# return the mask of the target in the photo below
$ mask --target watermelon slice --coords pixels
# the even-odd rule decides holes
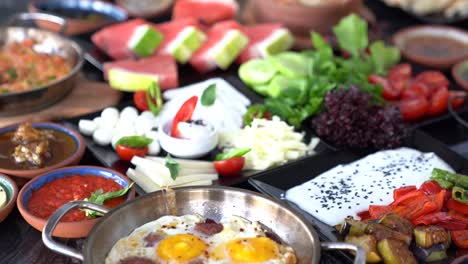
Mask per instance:
[[[293,46],[294,39],[290,31],[283,27],[281,24],[272,23],[270,24],[262,24],[244,27],[243,30],[249,39],[249,45],[243,50],[238,59],[238,63],[243,63],[251,59],[258,58],[262,58],[276,54],[289,49]]]
[[[111,86],[116,89],[126,91],[130,91],[143,90],[148,88],[152,82],[156,81],[162,90],[178,87],[178,78],[177,65],[172,56],[153,56],[151,57],[138,60],[124,60],[107,63],[104,64],[104,76]]]
[[[239,9],[237,1],[233,0],[178,0],[174,6],[172,18],[174,20],[188,18],[193,18],[206,25],[212,25],[218,22],[225,20],[230,20],[235,19],[237,13]]]
[[[142,25],[148,23],[141,19],[135,19],[126,22],[113,25],[104,28],[95,33],[92,37],[92,42],[101,50],[107,54],[107,55],[116,60],[126,59],[136,57],[133,53],[128,47],[128,43],[132,36],[136,28]]]
[[[242,31],[241,26],[234,20],[216,23],[208,33],[208,39],[202,46],[193,56],[189,63],[197,70],[202,73],[205,73],[215,69],[218,67],[224,70],[228,68],[241,52],[247,45],[249,41],[247,37]]]
[[[207,38],[205,34],[200,30],[198,22],[195,19],[190,18],[184,19],[153,25],[155,29],[162,33],[164,36],[164,40],[156,53],[159,55],[172,55],[178,62],[183,64],[187,63],[195,51],[200,48],[202,44]]]

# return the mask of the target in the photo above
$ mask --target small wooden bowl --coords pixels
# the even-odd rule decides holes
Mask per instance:
[[[456,64],[452,69],[452,74],[454,78],[458,85],[460,85],[463,89],[468,90],[468,59],[466,59]]]
[[[153,18],[158,16],[163,15],[169,12],[175,0],[146,0],[144,1],[140,0],[134,1],[136,0],[116,0],[116,4],[125,10],[129,15],[133,17],[148,18]]]
[[[7,202],[4,207],[0,208],[0,222],[1,222],[10,214],[14,207],[18,194],[18,188],[16,184],[12,179],[5,175],[1,174],[0,175],[0,184],[6,192],[7,196]]]
[[[32,178],[36,176],[47,172],[52,170],[71,165],[75,165],[79,163],[84,155],[85,149],[85,142],[81,134],[72,129],[59,124],[53,123],[32,123],[33,128],[42,128],[54,130],[57,130],[64,133],[73,138],[76,145],[76,149],[74,153],[69,157],[62,161],[56,164],[42,168],[38,169],[24,170],[20,170],[0,168],[0,172],[5,174],[23,178]],[[3,134],[12,131],[16,130],[19,125],[13,125],[0,129],[0,134]]]
[[[468,57],[468,52],[463,53],[449,57],[445,56],[430,56],[412,52],[407,46],[408,41],[415,38],[426,37],[441,38],[446,39],[449,41],[456,41],[468,47],[468,32],[464,30],[447,26],[413,26],[397,32],[393,37],[393,42],[400,50],[405,58],[416,63],[441,70],[446,70],[450,68],[458,62]],[[428,54],[436,54],[439,49],[441,53],[445,51],[448,45],[443,45],[441,41],[429,43],[434,44],[433,49],[437,51],[433,52],[428,52]]]
[[[323,34],[327,34],[333,26],[337,24],[341,18],[352,13],[358,13],[363,5],[362,0],[332,1],[324,1],[324,3],[309,6],[292,1],[269,0],[252,0],[255,21],[259,23],[278,22],[289,28],[294,34],[309,35],[312,30]]]
[[[80,12],[84,11],[91,12],[101,15],[107,18],[105,19],[95,21],[86,19],[64,17],[67,22],[67,28],[64,35],[77,35],[91,32],[110,24],[118,22],[122,22],[128,19],[128,16],[125,10],[113,4],[107,2],[94,0],[33,0],[28,6],[28,10],[31,12],[52,12],[55,10],[67,10],[76,12]],[[39,20],[35,22],[42,28],[57,32],[61,31],[61,26],[51,22]]]
[[[27,183],[21,190],[17,199],[17,205],[21,214],[26,221],[37,230],[42,231],[48,219],[41,218],[31,214],[27,208],[32,192],[40,188],[44,185],[58,178],[64,178],[73,175],[93,175],[102,177],[112,179],[122,186],[124,187],[128,186],[131,182],[126,176],[113,170],[101,167],[91,166],[73,166],[52,171],[41,175]],[[60,222],[56,228],[53,235],[57,237],[68,238],[79,238],[86,237],[91,229],[98,220],[99,222],[99,218],[84,221],[70,222]],[[127,202],[135,197],[135,187],[132,187],[127,194]]]

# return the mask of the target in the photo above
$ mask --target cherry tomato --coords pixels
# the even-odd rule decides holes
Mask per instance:
[[[455,98],[451,100],[451,104],[452,108],[457,109],[463,105],[465,101],[467,94],[465,91],[449,91],[449,98]]]
[[[133,100],[135,105],[137,109],[141,111],[145,111],[149,110],[149,108],[146,95],[146,91],[142,90],[140,91],[136,91],[133,96]]]
[[[450,83],[446,77],[439,71],[426,71],[417,75],[415,79],[424,83],[430,90],[431,91],[437,90],[439,88],[443,87],[447,87],[451,84]]]
[[[377,75],[372,74],[368,76],[368,81],[372,84],[379,85],[383,87],[383,91],[382,94],[383,98],[387,100],[391,100],[398,99],[400,94],[399,90],[393,88],[388,81],[388,80],[382,77]]]
[[[148,153],[148,147],[138,148],[133,148],[122,145],[118,145],[116,148],[116,151],[121,160],[129,161],[135,156],[143,157],[147,155]]]
[[[429,103],[427,99],[422,97],[417,97],[415,98],[405,99],[399,102],[399,107],[404,120],[409,121],[414,121],[423,117],[426,113],[429,108]]]
[[[198,100],[198,96],[194,96],[190,98],[181,106],[181,107],[174,118],[171,131],[171,136],[174,137],[178,137],[179,135],[178,123],[183,122],[190,120],[195,109]]]
[[[401,95],[401,98],[404,99],[410,98],[421,97],[428,98],[429,94],[429,90],[425,84],[421,82],[415,81],[414,81],[405,89],[403,91]]]
[[[412,74],[412,67],[411,65],[407,63],[403,63],[395,66],[390,69],[388,75],[391,80],[392,76],[394,78],[398,78],[405,79],[407,80],[411,78]]]
[[[236,174],[240,173],[244,166],[245,162],[245,158],[243,157],[233,157],[235,158],[230,158],[225,160],[217,161],[214,162],[214,166],[216,170],[220,175],[227,176],[238,175]]]
[[[438,115],[445,112],[447,109],[448,102],[449,96],[447,87],[443,87],[436,90],[433,93],[430,100],[430,105],[427,114],[432,115]]]

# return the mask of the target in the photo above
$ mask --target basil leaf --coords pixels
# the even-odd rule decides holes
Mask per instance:
[[[209,106],[213,105],[216,99],[216,84],[211,84],[205,89],[201,97],[201,104],[204,106]]]
[[[169,169],[171,176],[171,177],[174,181],[179,175],[180,169],[180,164],[175,160],[168,154],[165,159],[165,166]]]
[[[104,193],[103,189],[99,189],[92,193],[90,197],[85,199],[85,201],[88,201],[96,204],[103,205],[105,201],[114,198],[120,197],[126,194],[134,184],[133,182],[126,187],[117,191]],[[85,209],[85,215],[90,218],[95,218],[99,216],[102,216],[102,214],[91,210]]]
[[[8,68],[7,70],[7,74],[8,74],[11,80],[16,80],[18,76],[17,73],[16,69],[14,68]]]
[[[161,110],[163,105],[160,88],[158,84],[156,82],[152,82],[146,93],[147,100],[148,106],[150,110],[153,114],[155,116],[157,116]],[[154,102],[155,100],[156,104]]]
[[[123,137],[117,141],[116,146],[121,145],[132,148],[142,148],[147,146],[154,141],[152,139],[142,136],[126,136],[128,137]]]
[[[237,157],[241,157],[247,153],[251,151],[251,149],[249,148],[235,148],[237,149],[233,149],[225,153],[218,154],[215,159],[215,161],[227,160],[228,159]]]
[[[249,126],[252,122],[255,119],[260,118],[264,118],[264,115],[266,111],[266,109],[264,105],[263,105],[256,104],[252,105],[248,108],[246,113],[244,114],[243,119],[244,126]]]

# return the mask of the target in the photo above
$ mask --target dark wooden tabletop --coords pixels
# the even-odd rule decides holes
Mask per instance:
[[[41,233],[26,223],[16,208],[4,222],[0,223],[0,264],[21,264],[25,263],[38,264],[46,263],[49,264],[55,264],[80,263],[70,258],[56,254],[46,248],[42,242],[41,237]],[[420,21],[397,9],[388,8],[378,0],[367,0],[366,3],[376,15],[379,21],[383,21],[383,27],[387,36],[398,29],[407,26],[421,23]],[[5,22],[8,16],[17,12],[25,11],[28,0],[0,0],[0,23]],[[332,253],[324,252],[321,263],[340,263],[341,261]],[[84,239],[72,240],[59,240],[77,249],[83,247]],[[100,165],[90,153],[87,153],[81,163],[89,165]],[[101,74],[93,70],[93,67],[85,67],[85,73],[90,76],[98,76]],[[84,43],[89,42],[89,36],[84,36],[77,38]],[[459,27],[468,28],[468,21],[454,25]],[[243,188],[252,188],[246,184],[236,186]]]

